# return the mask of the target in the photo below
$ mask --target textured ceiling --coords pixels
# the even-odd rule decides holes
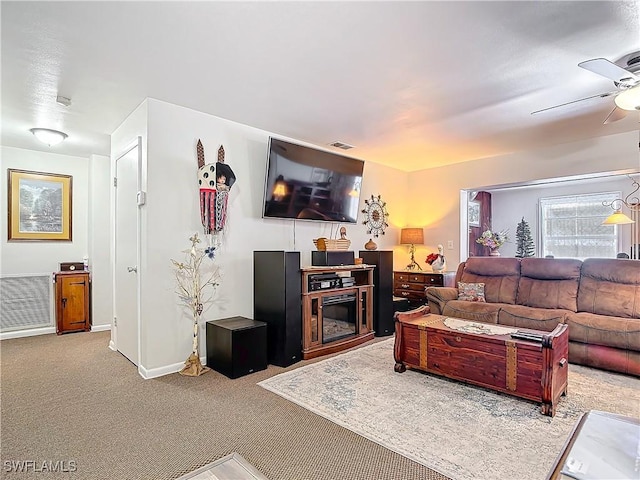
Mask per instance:
[[[613,61],[640,49],[640,2],[263,2],[1,2],[2,145],[50,150],[38,143],[27,130],[36,126],[64,130],[70,138],[50,151],[73,155],[109,154],[109,135],[148,96],[322,146],[337,140],[357,146],[347,154],[409,171],[638,129],[639,113],[631,112],[623,120],[604,126],[602,122],[614,106],[612,98],[597,98],[535,115],[531,111],[616,89],[612,81],[576,66],[580,61],[600,57]],[[71,107],[55,104],[56,94],[70,97]]]

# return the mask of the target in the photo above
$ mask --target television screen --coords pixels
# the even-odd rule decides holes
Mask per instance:
[[[291,143],[270,137],[264,197],[263,217],[270,217],[337,222],[356,223],[358,211],[364,162],[356,159]]]

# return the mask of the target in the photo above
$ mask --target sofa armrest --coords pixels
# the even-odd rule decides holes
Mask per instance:
[[[441,315],[445,305],[448,301],[458,299],[458,289],[451,287],[427,287],[425,292],[427,301],[432,313]]]

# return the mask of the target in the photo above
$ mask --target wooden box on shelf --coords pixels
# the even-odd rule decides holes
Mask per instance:
[[[90,273],[87,271],[79,271],[61,271],[54,274],[56,298],[56,330],[58,334],[82,331],[89,331],[91,326],[90,321]]]

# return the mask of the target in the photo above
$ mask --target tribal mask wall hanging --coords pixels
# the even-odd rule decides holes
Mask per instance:
[[[225,154],[224,147],[220,146],[216,163],[205,164],[205,160],[204,149],[201,140],[197,141],[198,176],[201,218],[202,224],[204,228],[204,233],[208,235],[222,231],[225,225],[227,217],[227,209],[228,197],[231,187],[235,182],[236,178],[232,170],[225,162]]]

